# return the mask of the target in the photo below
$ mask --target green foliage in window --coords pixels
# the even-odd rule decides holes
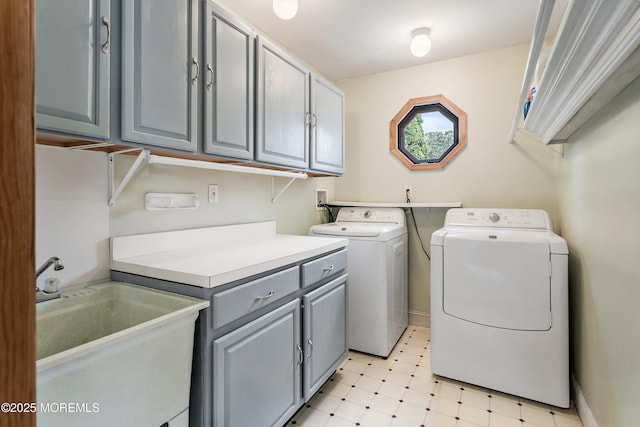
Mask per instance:
[[[424,121],[421,114],[416,114],[409,124],[404,128],[404,143],[405,147],[417,160],[424,161],[437,161],[450,149],[454,142],[454,137],[453,130],[443,130],[424,132],[423,127]]]

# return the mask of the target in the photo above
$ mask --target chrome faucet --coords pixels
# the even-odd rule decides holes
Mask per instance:
[[[64,266],[59,258],[54,256],[50,258],[44,263],[36,270],[36,279],[45,271],[52,265],[54,266],[54,271],[58,271],[64,269]]]
[[[50,278],[45,281],[45,289],[39,289],[36,285],[36,302],[40,302],[58,298],[60,298],[60,292],[58,288],[58,279]],[[54,271],[58,271],[64,269],[64,267],[61,261],[58,257],[51,257],[36,270],[36,279],[53,264]]]

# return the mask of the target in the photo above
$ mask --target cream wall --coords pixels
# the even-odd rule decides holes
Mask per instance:
[[[110,236],[116,236],[163,231],[273,220],[277,220],[277,232],[285,234],[306,234],[310,226],[321,222],[321,212],[316,210],[314,204],[316,188],[327,189],[332,196],[335,178],[327,177],[297,180],[272,204],[271,199],[271,177],[166,165],[151,164],[140,168],[135,176],[110,212]],[[157,211],[149,211],[144,209],[144,197],[147,192],[188,193],[197,193],[200,199],[200,206],[196,209]],[[116,182],[120,182],[135,159],[130,156],[119,156],[116,160]],[[214,204],[208,204],[208,184],[217,184],[219,188],[219,202]],[[289,178],[275,177],[276,194],[289,182]]]
[[[637,331],[640,326],[640,215],[640,169],[637,164],[640,157],[640,79],[636,81],[571,138],[560,166],[558,202],[562,235],[568,240],[570,253],[569,264],[573,372],[599,427],[637,426],[639,417],[637,412],[640,399],[640,336]]]
[[[538,208],[548,210],[553,219],[555,215],[555,166],[560,156],[549,148],[534,143],[510,144],[508,139],[528,52],[528,46],[524,45],[338,82],[346,97],[346,173],[336,184],[336,200],[400,202],[404,200],[404,186],[411,186],[414,202],[460,201],[467,207],[493,207]],[[389,152],[389,122],[409,98],[443,94],[468,114],[468,145],[445,169],[437,171],[410,171]],[[429,313],[429,265],[412,230],[410,234],[410,272],[409,307],[414,315],[425,316]],[[429,213],[424,209],[415,209],[419,232],[428,251],[431,232],[442,226],[445,210],[432,208]]]
[[[277,232],[288,234],[306,234],[310,226],[322,221],[321,212],[314,210],[315,188],[326,189],[332,198],[335,178],[328,177],[297,180],[275,202],[271,204],[271,177],[160,165],[146,165],[140,168],[113,207],[108,207],[108,177],[107,154],[99,152],[75,151],[60,148],[36,145],[36,267],[54,255],[61,258],[66,269],[59,271],[47,270],[37,282],[41,286],[46,278],[59,277],[62,288],[110,278],[109,237],[123,235],[272,220],[277,221]],[[145,211],[144,206],[144,195],[148,192],[198,193],[201,205],[196,210],[165,211]],[[116,183],[120,182],[135,157],[122,155],[116,158]],[[208,204],[207,196],[208,184],[219,184],[219,203]],[[289,182],[287,178],[276,178],[276,193]]]

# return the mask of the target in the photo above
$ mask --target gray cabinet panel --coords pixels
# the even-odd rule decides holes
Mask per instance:
[[[337,368],[348,353],[347,326],[347,276],[346,274],[311,292],[303,297],[304,315],[304,331],[303,342],[305,353],[303,388],[304,400],[308,401]]]
[[[49,130],[105,139],[109,138],[109,107],[110,51],[107,43],[108,33],[106,24],[102,23],[103,17],[110,23],[110,0],[69,0],[59,1],[37,0],[36,5],[36,39],[35,48],[36,70],[36,126],[40,129]]]
[[[341,91],[319,76],[313,75],[311,89],[311,122],[310,165],[311,169],[339,174],[344,173],[344,95]]]
[[[254,34],[250,28],[240,23],[216,5],[208,1],[206,7],[204,47],[205,51],[205,62],[203,79],[204,95],[204,151],[208,153],[244,159],[252,159],[254,146],[253,124],[254,74]]]
[[[298,349],[300,344],[300,311],[299,300],[295,300],[214,341],[214,412],[214,426],[261,426],[282,425],[293,415],[300,405],[301,388],[300,371],[301,354]]]
[[[198,79],[202,78],[203,71],[197,53],[198,21],[198,0],[130,0],[122,3],[122,136],[123,140],[190,151],[195,151],[197,147],[197,121],[198,117],[197,98]]]
[[[287,269],[215,294],[212,301],[213,321],[213,328],[217,329],[245,315],[258,310],[296,291],[299,287],[299,270],[296,266]]]
[[[272,44],[259,37],[257,38],[258,54],[257,101],[257,141],[256,160],[286,166],[302,168],[308,168],[308,128],[310,117],[308,109],[309,89],[309,71]]]

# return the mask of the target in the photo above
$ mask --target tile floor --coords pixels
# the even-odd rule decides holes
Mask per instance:
[[[387,360],[356,352],[350,352],[348,357],[337,371],[321,389],[286,425],[307,427],[326,426],[356,426],[375,427],[379,426],[478,427],[582,427],[575,408],[561,409],[487,389],[435,376],[431,373],[429,345],[430,329],[410,325],[403,335]]]

